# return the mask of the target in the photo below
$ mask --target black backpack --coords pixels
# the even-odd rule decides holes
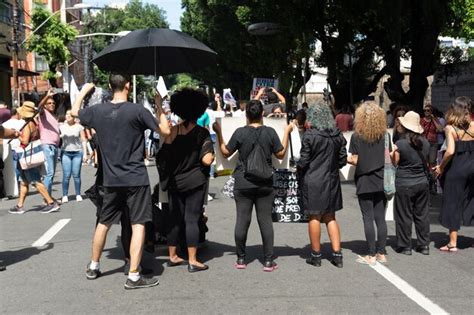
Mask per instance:
[[[267,163],[265,152],[258,141],[261,131],[264,127],[258,128],[256,138],[252,146],[252,148],[246,159],[243,162],[244,172],[244,176],[248,181],[255,182],[267,182],[272,180],[274,171],[272,167]]]

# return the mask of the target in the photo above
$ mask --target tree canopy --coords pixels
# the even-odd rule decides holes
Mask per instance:
[[[32,17],[32,28],[37,30],[35,34],[31,35],[27,42],[27,46],[28,50],[32,51],[44,57],[48,63],[50,69],[44,75],[45,79],[49,79],[53,84],[53,80],[55,77],[57,68],[64,65],[71,58],[71,54],[67,46],[71,41],[73,41],[78,33],[74,27],[61,22],[58,15],[51,17],[51,12],[41,7],[36,7],[33,12]],[[39,28],[38,27],[49,18],[49,20]]]
[[[166,19],[166,14],[159,6],[154,4],[144,3],[140,0],[131,0],[123,10],[110,8],[88,14],[84,18],[85,24],[84,33],[97,33],[99,32],[116,34],[123,31],[132,31],[137,29],[156,28],[168,28],[169,25]],[[91,38],[91,42],[85,42],[90,45],[97,54],[116,38],[108,36],[96,36]],[[94,80],[97,84],[105,86],[108,84],[107,75],[94,66],[94,72],[95,76]],[[142,76],[137,76],[138,92],[140,93],[151,89],[150,85],[146,83]]]
[[[219,64],[214,68],[199,74],[200,80],[218,87],[233,87],[245,95],[249,91],[252,77],[271,76],[279,77],[282,83],[281,90],[295,95],[303,83],[301,73],[303,66],[302,58],[312,56],[315,40],[321,41],[322,53],[315,58],[319,64],[328,68],[328,81],[336,102],[336,107],[340,108],[350,104],[350,73],[352,77],[354,103],[362,100],[375,90],[381,77],[388,74],[389,79],[384,87],[391,100],[409,105],[416,109],[421,110],[425,93],[428,86],[427,77],[434,72],[439,61],[438,35],[446,33],[458,37],[472,38],[473,0],[364,0],[360,1],[322,0],[307,1],[303,0],[242,0],[238,1],[224,0],[183,0],[184,14],[182,18],[182,29],[207,44],[219,54]],[[284,30],[280,33],[270,36],[252,36],[247,31],[248,25],[259,22],[272,22],[280,24]],[[404,75],[400,68],[400,58],[411,58],[409,91],[405,91],[402,86]],[[348,62],[349,54],[352,62]]]

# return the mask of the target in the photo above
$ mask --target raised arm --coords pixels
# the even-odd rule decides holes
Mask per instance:
[[[286,100],[285,97],[274,88],[273,87],[271,88],[273,92],[277,95],[278,98],[281,103],[286,104]]]
[[[279,160],[283,159],[287,151],[289,142],[289,138],[294,126],[292,122],[290,122],[285,128],[284,134],[282,142],[283,149],[280,151],[274,154],[276,158],[281,159]]]
[[[76,117],[80,116],[79,115],[79,110],[81,109],[83,102],[84,98],[96,87],[93,83],[86,83],[81,90],[74,102],[71,109],[71,116]]]
[[[164,113],[162,108],[162,104],[163,100],[160,94],[161,93],[156,93],[155,98],[156,113],[156,117],[158,121],[158,130],[156,130],[160,135],[166,137],[170,135],[171,133],[168,121],[165,114]]]

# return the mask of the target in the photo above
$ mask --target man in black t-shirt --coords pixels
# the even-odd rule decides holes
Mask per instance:
[[[142,254],[145,235],[145,223],[152,220],[152,208],[150,186],[147,172],[144,162],[144,130],[150,129],[159,133],[163,136],[169,135],[170,132],[166,118],[162,111],[161,100],[158,93],[157,99],[158,103],[156,116],[159,117],[159,122],[143,107],[127,101],[130,87],[130,77],[119,74],[110,74],[109,83],[113,93],[113,98],[111,102],[94,105],[79,111],[81,101],[75,103],[71,111],[72,115],[80,118],[82,124],[95,129],[98,143],[101,151],[101,164],[103,168],[103,176],[104,194],[102,208],[94,236],[91,261],[87,267],[86,275],[87,279],[95,279],[100,276],[99,261],[110,225],[119,222],[123,211],[127,211],[132,225],[132,236],[130,246],[130,268],[127,280],[125,284],[125,289],[132,289],[150,287],[159,284],[157,279],[148,279],[141,277],[138,270]],[[92,90],[94,86],[87,83],[82,90],[80,96],[84,96]],[[79,101],[84,98],[78,97]]]

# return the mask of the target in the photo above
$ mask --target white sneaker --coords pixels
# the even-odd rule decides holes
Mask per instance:
[[[61,200],[62,205],[63,204],[66,203],[68,203],[69,199],[68,201],[68,196],[63,196]]]
[[[207,200],[210,201],[212,201],[214,198],[210,195],[208,194]]]
[[[79,202],[83,201],[83,199],[81,195],[77,195],[76,197],[76,201]]]

